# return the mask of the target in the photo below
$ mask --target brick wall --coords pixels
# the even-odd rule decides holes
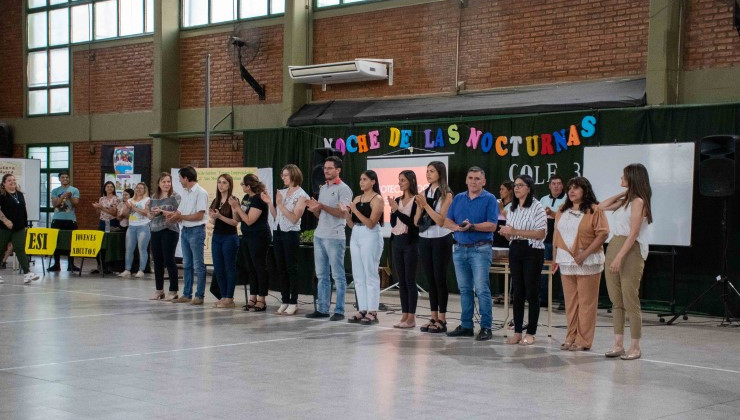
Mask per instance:
[[[514,1],[506,0],[469,0],[467,8],[462,9],[460,48],[460,80],[465,81],[468,89],[480,89],[533,84],[645,75],[647,62],[648,10],[649,2],[644,0],[573,1],[569,0]],[[376,12],[320,19],[315,22],[313,55],[315,63],[339,61],[363,57],[393,58],[395,62],[394,87],[381,82],[339,85],[331,85],[327,92],[321,92],[320,87],[313,88],[313,99],[318,100],[454,92],[455,50],[459,11],[456,1],[444,2],[391,9]]]
[[[151,42],[129,45],[85,51],[78,51],[73,54],[73,114],[90,114],[151,110],[153,106],[153,47]]]
[[[266,85],[266,101],[261,101],[249,85],[240,78],[239,69],[227,50],[228,39],[233,32],[227,32],[180,39],[180,108],[195,108],[204,106],[205,84],[205,54],[211,53],[211,106],[231,105],[232,97],[236,105],[267,103],[281,103],[282,97],[283,25],[268,26],[246,30],[246,39],[255,42],[259,39],[260,45],[259,53],[253,58],[245,56],[243,63],[253,77],[261,84]]]
[[[23,1],[0,1],[0,16],[2,20],[2,29],[0,29],[0,70],[0,114],[0,118],[18,118],[23,116],[23,46],[22,36],[23,12]]]
[[[239,167],[243,166],[243,135],[235,135],[233,136],[219,136],[211,138],[210,149],[210,167]],[[180,140],[180,166],[205,167],[205,147],[203,138],[189,138]],[[237,145],[237,150],[232,149],[235,141]]]
[[[101,163],[100,154],[102,145],[115,145],[119,146],[126,145],[151,144],[151,140],[126,140],[124,141],[116,141],[76,142],[71,144],[73,164],[72,171],[72,185],[80,190],[80,203],[76,210],[78,225],[81,229],[97,229],[99,217],[97,213],[91,204],[99,199],[101,195]],[[90,153],[90,145],[95,147],[94,154]],[[152,178],[155,179],[152,173]]]
[[[740,65],[740,37],[734,27],[732,19],[733,11],[731,2],[722,2],[714,0],[691,0],[689,4],[686,19],[686,31],[684,35],[684,70],[695,70],[709,68],[725,68]]]

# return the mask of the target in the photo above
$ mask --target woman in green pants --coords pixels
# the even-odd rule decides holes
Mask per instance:
[[[28,260],[25,251],[25,230],[28,220],[25,200],[23,194],[18,189],[15,178],[12,174],[5,174],[2,178],[2,184],[0,184],[0,223],[0,249],[4,250],[11,241],[24,274],[24,283],[29,283],[33,280],[37,280],[39,275],[30,271]]]

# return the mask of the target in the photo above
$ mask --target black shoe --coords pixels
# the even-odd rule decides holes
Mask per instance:
[[[7,268],[7,262],[2,262],[2,265],[1,263],[0,268],[5,269]]]
[[[97,269],[95,269],[91,271],[90,274],[100,274],[100,271]]]
[[[565,310],[565,306],[562,302],[558,305],[557,310],[561,311]]]
[[[52,265],[54,266],[49,266],[47,269],[47,271],[52,272],[56,272],[60,271],[60,266],[58,265]]]
[[[476,336],[475,340],[478,341],[483,341],[490,340],[492,337],[492,332],[490,328],[481,328],[478,335]]]
[[[330,317],[330,321],[339,321],[344,319],[345,318],[343,314],[339,314],[335,313]]]
[[[318,311],[315,311],[311,313],[305,315],[306,318],[328,318],[330,315],[327,313],[322,313]]]
[[[474,330],[471,328],[463,328],[462,326],[458,326],[456,329],[451,332],[447,332],[446,335],[449,337],[473,337],[474,335]]]
[[[73,265],[69,267],[68,267],[67,271],[70,272],[79,272],[82,270],[78,267]]]

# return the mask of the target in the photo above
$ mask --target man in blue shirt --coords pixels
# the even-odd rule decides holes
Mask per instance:
[[[80,193],[78,189],[70,185],[70,177],[68,171],[60,171],[59,175],[60,187],[54,188],[51,192],[52,203],[54,211],[51,228],[66,230],[76,230],[77,226],[75,208],[79,203]],[[54,264],[48,268],[48,271],[60,271],[60,251],[57,249],[54,254]],[[80,269],[74,265],[74,258],[69,255],[68,262],[67,271],[79,271]]]
[[[468,170],[466,178],[467,191],[456,195],[451,204],[447,214],[444,227],[454,231],[453,259],[461,300],[462,313],[461,318],[461,325],[447,335],[451,337],[472,337],[474,333],[473,317],[474,309],[474,291],[477,295],[481,318],[480,324],[481,328],[476,340],[481,341],[492,339],[492,303],[489,279],[489,272],[492,256],[493,233],[496,229],[498,217],[498,203],[494,195],[484,189],[486,181],[483,169],[475,166]]]

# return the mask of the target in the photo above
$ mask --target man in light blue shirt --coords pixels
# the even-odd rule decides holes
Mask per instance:
[[[453,259],[461,300],[461,325],[447,335],[451,337],[472,337],[474,333],[473,315],[474,311],[474,291],[477,296],[480,312],[480,332],[476,338],[477,342],[492,339],[492,301],[490,289],[489,272],[492,256],[493,233],[496,229],[498,218],[498,203],[495,196],[484,189],[486,181],[483,169],[475,166],[468,170],[466,178],[467,191],[458,194],[454,197],[447,214],[444,227],[454,231]]]
[[[59,179],[61,186],[53,189],[50,193],[54,210],[51,227],[52,228],[63,230],[76,230],[77,228],[75,209],[79,202],[80,194],[78,189],[70,185],[70,177],[68,171],[60,171],[59,175]],[[54,254],[54,262],[52,266],[48,267],[48,271],[60,271],[60,251],[57,249]],[[74,265],[74,258],[69,255],[67,271],[79,271],[80,269]]]

